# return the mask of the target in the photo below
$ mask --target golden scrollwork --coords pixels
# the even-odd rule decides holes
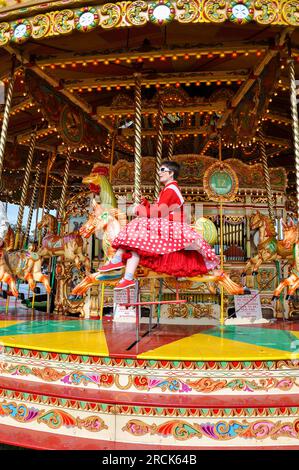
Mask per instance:
[[[32,35],[33,39],[39,39],[45,36],[46,36],[50,29],[50,17],[44,14],[41,14],[34,17],[31,22],[33,26]]]
[[[226,1],[224,0],[214,1],[216,0],[207,0],[204,4],[204,11],[206,18],[212,22],[219,23],[220,23],[224,22],[227,18],[226,11]]]
[[[282,16],[286,23],[291,25],[298,26],[299,24],[299,5],[298,1],[294,0],[290,0],[285,2],[282,6]]]
[[[181,305],[172,305],[168,306],[168,310],[167,312],[168,314],[168,318],[188,318],[189,314],[189,310],[187,306],[183,304]]]
[[[101,17],[101,26],[105,29],[110,29],[118,26],[121,20],[121,9],[119,4],[108,3],[100,7]]]
[[[194,0],[187,1],[185,0],[177,0],[176,4],[177,12],[177,18],[179,22],[184,23],[188,23],[193,21],[197,18],[200,13],[200,8],[198,4],[199,3]]]
[[[71,33],[74,27],[73,19],[74,17],[74,11],[70,10],[61,10],[63,11],[57,13],[54,18],[55,26],[54,25],[54,30],[61,34],[67,34]]]
[[[132,3],[127,7],[126,16],[129,23],[136,26],[142,26],[146,24],[148,20],[147,9],[148,11],[148,6],[147,2],[143,1],[135,1]]]
[[[192,317],[195,318],[217,318],[213,309],[213,305],[209,304],[197,304],[193,306]]]
[[[9,42],[15,40],[12,25],[16,22],[28,21],[29,25],[27,32],[28,36],[35,39],[68,34],[76,29],[75,18],[76,7],[65,10],[54,10],[44,13],[38,5],[33,8],[26,8],[26,14],[32,11],[38,14],[21,18],[25,11],[17,8],[6,15],[7,20],[12,13],[17,20],[0,23],[0,47],[5,45]],[[149,9],[152,2],[144,0],[136,0],[134,1],[122,1],[114,3],[111,2],[93,7],[99,18],[96,27],[107,29],[142,26],[150,21]],[[175,14],[170,20],[184,24],[199,23],[222,23],[229,19],[228,14],[228,7],[230,3],[223,0],[171,0]],[[267,25],[286,25],[299,26],[299,0],[252,0],[253,20],[260,24]],[[63,7],[62,3],[55,2],[55,6]],[[24,40],[28,39],[27,35]]]
[[[270,24],[276,22],[278,18],[278,13],[279,9],[278,2],[270,0],[259,0],[255,1],[254,6],[256,10],[256,14],[255,19],[258,23],[265,24]]]
[[[10,24],[6,22],[2,23],[0,23],[0,46],[3,46],[9,42],[10,38],[9,34],[10,28]]]

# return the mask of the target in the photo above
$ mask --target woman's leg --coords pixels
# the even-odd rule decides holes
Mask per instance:
[[[124,253],[124,250],[120,248],[119,248],[114,255],[110,262],[114,264],[116,264],[122,262],[122,257]]]
[[[136,252],[131,252],[132,256],[128,260],[126,264],[124,279],[129,280],[133,280],[135,272],[137,268],[139,263],[140,257]]]

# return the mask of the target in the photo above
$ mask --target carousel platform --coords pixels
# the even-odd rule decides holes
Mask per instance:
[[[52,316],[32,311],[18,305],[11,307],[7,313],[2,304],[0,318],[0,440],[5,443],[39,449],[242,449],[299,449],[299,322],[281,322],[256,326],[229,326],[222,328],[211,326],[160,325],[149,332],[147,324],[141,324],[141,340],[136,344],[135,324],[114,323],[110,317],[104,317],[104,321]]]

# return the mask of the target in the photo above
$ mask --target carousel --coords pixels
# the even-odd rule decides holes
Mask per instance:
[[[119,449],[299,449],[299,252],[298,229],[299,187],[299,140],[297,87],[299,74],[299,1],[289,0],[165,0],[116,2],[71,0],[50,2],[2,0],[0,4],[0,391],[0,442],[29,448],[66,450]],[[11,224],[11,203],[18,206],[17,224]],[[168,209],[167,215],[162,213],[163,203]]]

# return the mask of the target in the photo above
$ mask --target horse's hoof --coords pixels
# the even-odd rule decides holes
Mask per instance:
[[[271,300],[274,301],[278,300],[280,298],[278,296],[274,295],[273,295]]]
[[[248,287],[244,286],[243,292],[244,290],[243,294],[248,295],[252,294],[251,293],[251,291]]]
[[[246,276],[246,272],[242,272],[241,275],[242,278]]]
[[[258,275],[258,271],[253,271],[252,274],[252,276],[257,276]]]

